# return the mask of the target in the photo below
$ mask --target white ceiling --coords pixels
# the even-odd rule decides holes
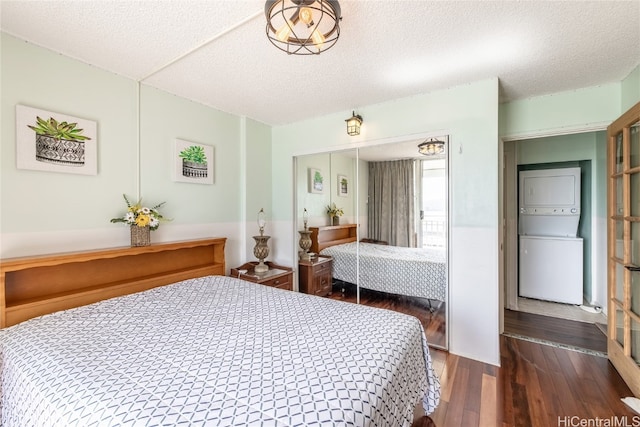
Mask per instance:
[[[363,106],[498,76],[502,102],[621,81],[640,63],[640,1],[369,1],[342,1],[341,37],[333,48],[317,56],[290,56],[272,46],[265,36],[264,1],[177,1],[17,1],[1,0],[1,31],[32,43],[229,113],[245,116],[270,125],[279,125],[332,113],[355,110]]]

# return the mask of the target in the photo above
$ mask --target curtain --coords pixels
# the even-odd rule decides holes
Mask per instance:
[[[397,160],[399,161],[376,162],[369,162],[368,209],[368,238],[384,241],[391,245],[405,247],[415,247],[416,234],[415,225],[415,189],[414,176],[415,160]]]

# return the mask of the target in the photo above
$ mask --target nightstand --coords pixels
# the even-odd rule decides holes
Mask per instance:
[[[322,256],[320,255],[309,261],[303,260],[299,261],[299,291],[318,296],[326,296],[332,294],[332,258],[329,256]]]
[[[231,269],[230,276],[242,279],[248,281],[285,290],[293,290],[293,269],[289,267],[281,266],[268,261],[264,263],[269,266],[269,270],[263,273],[255,273],[254,268],[258,263],[258,261],[246,263],[239,267]],[[239,270],[247,270],[247,273],[241,274]]]

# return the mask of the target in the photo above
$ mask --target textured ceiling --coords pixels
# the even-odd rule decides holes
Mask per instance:
[[[272,46],[265,36],[264,1],[13,1],[1,0],[1,31],[92,65],[227,112],[245,116],[272,125],[284,124],[462,84],[494,77],[500,78],[501,100],[506,101],[621,81],[640,63],[640,1],[391,1],[341,1],[342,17],[340,38],[333,48],[317,56],[290,56]]]

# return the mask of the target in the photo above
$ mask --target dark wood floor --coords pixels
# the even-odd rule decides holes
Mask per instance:
[[[611,420],[609,426],[626,418],[629,426],[638,416],[619,399],[633,395],[629,389],[608,360],[604,357],[501,335],[501,366],[497,367],[431,348],[432,359],[441,384],[441,402],[434,413],[415,422],[412,427],[451,427],[455,426],[476,427],[500,426],[507,427],[573,425],[595,425],[593,420]],[[525,313],[505,311],[505,331],[542,340],[606,352],[606,337],[593,325]],[[420,318],[425,328],[437,337],[440,330],[444,340],[444,309],[440,319],[429,312],[428,307],[419,301],[361,290],[361,303],[413,314]],[[355,302],[355,290],[346,288],[344,295],[335,287],[331,298]]]
[[[436,346],[442,348],[446,348],[446,325],[445,302],[431,301],[421,298],[415,298],[372,291],[365,289],[360,289],[360,303],[366,305],[388,309],[412,315],[418,318],[421,322],[423,326],[427,340],[431,346]],[[338,283],[334,285],[334,290],[330,298],[356,303],[356,296],[357,298],[355,285],[349,284]]]
[[[596,351],[606,354],[607,348],[607,344],[606,335],[595,324],[555,318],[546,316],[518,311],[504,310],[504,326],[505,332],[534,338],[538,339]]]
[[[441,403],[434,413],[417,421],[413,427],[449,426],[499,426],[504,427],[573,425],[593,425],[597,418],[619,423],[624,421],[630,424],[639,417],[619,399],[633,395],[607,358],[501,335],[501,367],[492,366],[432,349],[431,353],[441,381],[442,393]],[[505,329],[517,334],[598,351],[606,350],[606,337],[592,324],[523,313],[505,311]]]
[[[619,399],[633,395],[606,358],[508,337],[501,336],[501,368],[431,349],[432,357],[441,382],[441,403],[434,413],[417,421],[413,427],[438,426],[442,427],[457,426],[482,427],[491,426],[512,427],[573,425],[566,421],[563,425],[558,421],[576,417],[573,422],[584,420],[586,426],[587,420],[619,418],[626,416],[630,426],[635,414]]]

